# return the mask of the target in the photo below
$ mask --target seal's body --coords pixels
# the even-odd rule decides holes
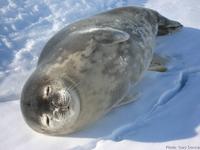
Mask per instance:
[[[76,22],[64,28],[51,38],[44,48],[39,58],[38,65],[36,69],[24,86],[21,98],[21,106],[22,112],[27,123],[35,130],[43,133],[56,135],[63,134],[67,134],[78,130],[93,121],[99,118],[109,111],[115,106],[122,102],[127,93],[129,83],[136,84],[143,74],[148,68],[153,56],[153,49],[156,35],[167,34],[180,28],[182,24],[170,20],[162,16],[155,11],[148,9],[136,7],[124,7],[105,12],[87,19]]]

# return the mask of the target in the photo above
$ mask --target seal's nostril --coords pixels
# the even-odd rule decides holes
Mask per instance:
[[[24,105],[27,105],[29,107],[32,105],[30,104],[32,103],[28,102]]]

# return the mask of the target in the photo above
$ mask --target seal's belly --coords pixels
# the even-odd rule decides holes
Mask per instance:
[[[96,50],[93,54],[88,57],[79,52],[68,57],[69,60],[67,64],[68,73],[70,72],[79,79],[80,84],[77,89],[78,89],[81,101],[81,108],[80,121],[79,119],[81,125],[86,124],[97,119],[106,113],[116,104],[124,97],[127,92],[130,82],[135,83],[140,79],[147,66],[149,62],[144,59],[152,54],[151,50],[146,51],[142,49],[131,49],[134,48],[131,44],[136,44],[133,42],[129,42],[116,46],[117,45],[112,46],[112,45],[104,47],[104,46],[98,47],[102,50]],[[150,60],[149,58],[146,60]]]

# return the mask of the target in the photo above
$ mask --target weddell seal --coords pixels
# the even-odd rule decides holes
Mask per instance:
[[[135,85],[149,67],[151,63],[153,55],[153,48],[156,35],[164,35],[176,31],[182,27],[180,23],[168,19],[162,16],[156,11],[149,9],[137,7],[124,7],[111,10],[74,23],[64,28],[51,38],[45,46],[39,58],[37,67],[24,86],[21,97],[21,109],[25,120],[30,127],[37,131],[45,134],[58,135],[68,134],[77,131],[81,129],[90,123],[98,119],[115,107],[128,102],[127,97],[128,89],[130,84]]]

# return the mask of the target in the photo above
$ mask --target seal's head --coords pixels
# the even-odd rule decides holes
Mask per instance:
[[[53,78],[47,75],[42,75],[35,71],[26,83],[23,90],[21,97],[21,109],[24,117],[28,125],[35,130],[39,132],[53,135],[57,134],[64,134],[67,132],[71,132],[71,129],[78,117],[80,112],[80,103],[79,98],[76,91],[73,87],[73,84],[69,81],[65,79],[57,78]]]

